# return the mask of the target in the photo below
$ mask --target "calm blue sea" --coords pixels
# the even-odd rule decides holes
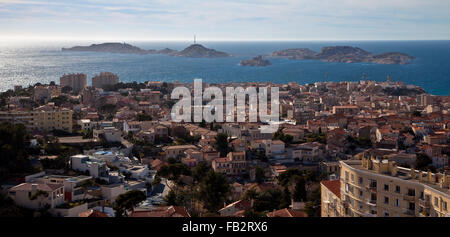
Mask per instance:
[[[71,47],[77,45],[87,45],[100,42],[0,42],[0,92],[11,88],[15,85],[30,85],[38,82],[47,83],[51,81],[59,82],[59,77],[65,73],[87,73],[89,85],[90,79],[96,74],[103,71],[108,71],[119,74],[120,81],[136,81],[140,82],[153,80],[189,82],[196,78],[201,78],[207,82],[222,82],[269,81],[280,83],[295,81],[301,84],[319,81],[358,81],[365,72],[367,80],[385,81],[389,74],[393,80],[421,86],[429,93],[439,95],[450,95],[450,41],[389,41],[287,42],[199,42],[207,47],[230,53],[234,57],[213,59],[203,59],[181,58],[162,55],[143,55],[121,54],[78,52],[61,52],[61,47]],[[271,59],[273,65],[266,67],[243,67],[238,65],[240,60],[261,54],[267,55],[274,51],[289,48],[308,48],[318,51],[324,46],[335,46],[344,45],[356,46],[374,53],[378,53],[394,51],[406,53],[417,58],[412,64],[404,65],[381,65],[366,63],[356,63],[350,64],[303,60]],[[161,49],[167,47],[180,50],[188,46],[191,42],[175,42],[126,42],[145,49]]]

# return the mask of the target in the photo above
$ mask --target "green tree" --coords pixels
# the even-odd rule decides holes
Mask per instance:
[[[215,138],[215,142],[216,148],[220,153],[222,157],[225,157],[229,151],[228,135],[223,133],[219,133]]]
[[[305,187],[305,181],[303,177],[298,177],[295,186],[295,188],[293,196],[294,201],[298,202],[306,200],[307,194]]]
[[[206,175],[212,170],[210,164],[209,166],[206,162],[202,161],[194,168],[192,173],[193,177],[196,182],[201,182]]]
[[[308,215],[310,217],[320,217],[321,207],[321,191],[319,186],[318,188],[316,188],[308,195],[307,200],[308,200],[305,204],[305,211]]]
[[[264,170],[260,167],[256,167],[255,172],[255,181],[258,183],[263,183],[265,180],[265,175]]]
[[[1,152],[0,159],[0,180],[7,178],[11,178],[9,174],[13,173],[28,172],[33,170],[30,164],[28,159],[29,149],[29,143],[30,137],[26,130],[25,126],[21,124],[14,125],[10,123],[0,123],[0,148]]]
[[[199,187],[199,197],[208,211],[212,212],[216,212],[222,205],[226,199],[227,196],[231,189],[229,182],[226,177],[219,173],[217,173],[211,170],[207,174],[205,178],[202,181]]]
[[[118,217],[128,216],[128,212],[129,212],[133,211],[136,206],[140,203],[146,199],[144,192],[137,190],[132,190],[117,196],[117,197],[114,203],[113,209],[115,210],[115,216]]]
[[[417,155],[416,153],[416,160],[415,167],[416,169],[426,171],[432,163],[432,159],[427,155],[422,153],[418,153]]]
[[[280,203],[279,207],[280,209],[287,208],[290,206],[291,202],[291,194],[288,187],[285,187],[281,197]]]

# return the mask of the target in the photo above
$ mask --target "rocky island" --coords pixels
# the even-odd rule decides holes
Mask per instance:
[[[123,43],[103,43],[101,44],[93,44],[89,46],[77,46],[69,48],[62,48],[62,51],[74,51],[97,52],[117,53],[130,54],[164,54],[172,56],[184,57],[201,58],[208,58],[227,57],[231,56],[229,54],[204,47],[203,45],[197,44],[193,44],[181,51],[179,51],[167,48],[160,50],[151,49],[149,50],[145,50],[135,46],[129,44]]]
[[[321,52],[317,53],[309,49],[304,48],[292,49],[288,49],[274,52],[270,55],[273,57],[281,57],[291,59],[299,60],[303,59],[320,60],[328,62],[339,62],[350,63],[367,62],[379,64],[408,64],[415,58],[404,53],[392,52],[385,53],[379,54],[373,54],[362,49],[357,47],[345,46],[330,46],[321,48]]]
[[[271,65],[271,62],[269,60],[265,59],[260,55],[251,59],[243,60],[240,63],[241,66],[261,66],[259,67]]]
[[[118,53],[129,54],[168,54],[176,52],[176,50],[168,49],[168,48],[161,50],[145,50],[135,46],[129,44],[123,43],[103,43],[101,44],[93,44],[89,46],[77,46],[69,48],[62,48],[62,51],[74,51],[97,52]]]
[[[212,58],[225,57],[229,57],[230,55],[224,52],[218,51],[211,49],[207,48],[200,44],[192,44],[183,50],[178,52],[173,53],[170,55],[181,57],[202,58]]]

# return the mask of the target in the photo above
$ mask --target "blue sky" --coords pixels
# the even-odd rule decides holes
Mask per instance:
[[[0,0],[0,38],[13,39],[19,38],[30,39],[80,39],[153,40],[182,40],[191,39],[193,34],[204,40],[391,40],[450,39],[450,1],[446,0],[151,0],[147,1],[143,0],[120,1],[116,0],[80,0],[74,1],[64,0],[60,1],[46,0]]]

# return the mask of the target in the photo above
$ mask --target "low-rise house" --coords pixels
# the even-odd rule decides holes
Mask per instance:
[[[196,149],[198,148],[194,145],[178,145],[176,146],[165,146],[162,148],[166,155],[166,158],[176,158],[179,156],[183,155],[186,150],[191,149]]]
[[[102,129],[94,129],[93,134],[93,136],[95,140],[100,140],[103,138],[108,142],[120,142],[122,139],[122,133],[119,129],[112,127],[106,127]]]
[[[190,215],[185,207],[181,206],[158,206],[153,209],[149,210],[134,210],[130,215],[130,217],[182,217],[190,217]]]
[[[285,144],[283,141],[279,140],[264,140],[263,143],[263,148],[265,149],[265,153],[267,157],[278,159],[282,159],[285,158]]]
[[[108,177],[109,169],[106,165],[105,161],[92,157],[85,155],[78,154],[80,155],[75,155],[70,157],[71,166],[73,170],[81,171],[82,172],[86,172],[91,176],[95,178],[102,178],[108,180]]]
[[[272,212],[267,213],[267,217],[307,217],[307,214],[304,212],[296,210],[285,208],[284,209],[276,210]]]
[[[64,184],[53,184],[31,183],[23,183],[9,189],[8,192],[9,196],[13,199],[15,203],[19,206],[31,209],[39,209],[48,206],[49,208],[53,208],[64,203]]]
[[[246,211],[251,209],[253,205],[253,201],[245,200],[239,200],[237,201],[232,203],[228,205],[227,205],[218,211],[222,217],[228,217],[233,216],[237,213],[236,212],[242,211]]]

